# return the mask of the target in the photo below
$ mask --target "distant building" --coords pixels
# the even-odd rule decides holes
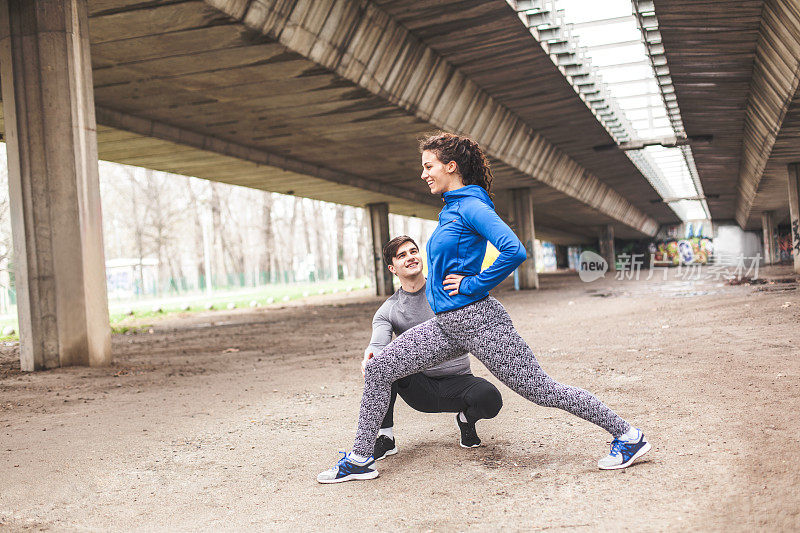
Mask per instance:
[[[155,293],[158,280],[158,260],[153,258],[119,258],[106,261],[106,271],[108,299],[122,299]]]

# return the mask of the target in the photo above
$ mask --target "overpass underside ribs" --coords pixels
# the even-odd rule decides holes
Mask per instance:
[[[384,263],[382,253],[383,247],[390,239],[389,231],[388,204],[384,203],[375,203],[367,206],[369,212],[373,254],[373,259],[376,288],[376,294],[379,296],[389,296],[394,293],[393,280],[393,276]]]
[[[71,365],[104,365],[110,362],[111,355],[102,233],[94,109],[86,5],[86,0],[0,0],[0,68],[9,172],[9,185],[19,319],[21,368],[25,371]]]
[[[615,0],[607,3],[606,17],[586,21],[586,12],[579,0],[507,0],[564,77],[615,142],[594,147],[599,151],[624,150],[626,155],[662,198],[686,196],[685,191],[692,191],[697,200],[665,202],[681,219],[710,218],[680,113],[664,51],[652,0]],[[630,40],[633,31],[641,33],[641,39]],[[627,15],[607,17],[607,13]]]
[[[766,1],[762,15],[761,32],[756,53],[745,119],[741,164],[739,169],[738,194],[735,214],[737,222],[744,228],[747,224],[771,155],[785,118],[800,85],[800,9],[795,2]]]
[[[611,218],[645,235],[654,235],[658,228],[658,223],[537,133],[517,115],[502,105],[458,68],[454,67],[374,4],[352,0],[324,0],[289,2],[274,0],[206,0],[207,3],[300,55],[437,128],[469,135],[482,145],[488,155]]]

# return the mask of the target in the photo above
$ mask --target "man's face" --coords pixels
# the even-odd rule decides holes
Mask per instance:
[[[417,246],[411,242],[406,242],[398,248],[396,255],[392,260],[392,264],[388,267],[391,272],[401,277],[411,277],[417,275],[422,271],[423,267]]]

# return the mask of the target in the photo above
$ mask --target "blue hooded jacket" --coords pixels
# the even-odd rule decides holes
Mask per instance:
[[[427,244],[428,281],[426,285],[426,296],[434,312],[439,313],[460,308],[483,298],[521,264],[527,257],[524,246],[510,228],[500,219],[486,190],[477,185],[469,185],[442,194],[446,205],[439,214],[439,224],[432,234]],[[448,274],[466,275],[461,281],[458,294],[450,296],[441,283]],[[485,256],[487,239],[499,252],[499,257],[491,266],[482,272],[481,267]]]

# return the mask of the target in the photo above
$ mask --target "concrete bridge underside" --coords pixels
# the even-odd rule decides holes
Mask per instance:
[[[775,224],[789,223],[791,230],[795,272],[800,273],[800,166],[800,3],[793,0],[746,0],[696,3],[689,0],[654,0],[660,31],[677,98],[688,135],[714,135],[713,143],[693,148],[697,167],[712,217],[717,220],[733,220],[745,229],[762,229],[765,255],[769,264],[776,260]]]
[[[102,158],[357,206],[387,200],[392,212],[431,218],[438,212],[438,199],[431,199],[418,181],[419,167],[415,138],[435,128],[457,129],[476,137],[492,156],[497,192],[522,187],[534,187],[537,231],[560,242],[594,240],[597,225],[615,224],[618,237],[650,236],[660,223],[677,220],[651,187],[620,151],[598,155],[591,148],[611,140],[505,2],[437,3],[431,2],[210,2],[167,2],[89,1],[91,44],[98,123],[113,130],[98,130],[98,148]],[[475,17],[482,17],[481,31],[510,27],[494,39],[513,42],[514,47],[497,50],[478,35],[465,42],[463,28],[476,26]],[[451,24],[448,33],[431,36],[431,28],[440,24],[425,7],[438,3],[440,18],[446,13]],[[198,159],[197,148],[210,152]],[[269,16],[273,29],[262,27]],[[497,57],[505,57],[508,64],[498,64]],[[178,153],[172,143],[185,145]]]
[[[776,223],[787,220],[789,215],[787,196],[787,165],[800,161],[800,38],[800,3],[784,0],[739,0],[735,2],[705,2],[701,4],[690,0],[655,0],[656,12],[675,91],[688,135],[714,135],[712,143],[693,147],[696,164],[713,218],[717,220],[733,220],[746,229],[761,228],[762,213],[771,212]]]
[[[660,225],[678,219],[621,151],[597,152],[593,147],[613,142],[505,1],[394,2],[350,0],[268,1],[1,0],[0,5],[4,132],[9,142],[15,246],[32,267],[16,277],[29,297],[21,309],[21,336],[36,339],[25,358],[27,369],[77,363],[105,364],[109,359],[106,319],[101,321],[102,240],[97,238],[96,156],[103,159],[273,191],[352,205],[387,204],[390,212],[434,219],[441,205],[420,182],[416,138],[429,130],[444,129],[469,134],[484,147],[494,166],[497,209],[513,223],[526,219],[526,240],[533,239],[532,217],[515,206],[533,208],[537,237],[563,244],[594,242],[599,226],[620,238],[653,236]],[[76,277],[69,282],[83,294],[82,312],[75,314],[63,272],[73,267]],[[59,232],[80,237],[75,243],[78,255],[68,260],[60,256]],[[72,179],[66,196],[57,190]],[[529,202],[514,202],[521,193]]]

